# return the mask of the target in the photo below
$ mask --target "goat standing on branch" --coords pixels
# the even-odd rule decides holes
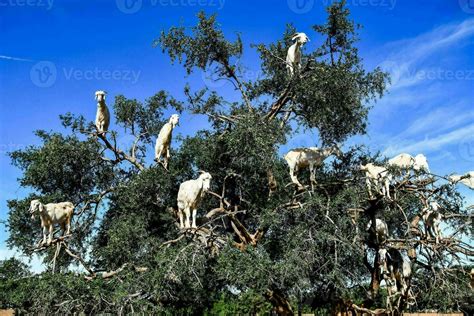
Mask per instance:
[[[440,226],[442,218],[442,214],[439,211],[440,205],[436,202],[430,202],[429,207],[424,209],[422,217],[424,223],[426,235],[436,239],[436,243],[439,243],[439,240],[442,238]]]
[[[414,157],[405,153],[403,153],[396,156],[388,161],[388,165],[390,166],[399,168],[407,172],[406,175],[407,177],[409,174],[411,169],[418,172],[423,171],[429,173],[430,171],[428,164],[427,159],[423,154],[419,154]]]
[[[474,171],[470,171],[464,175],[451,175],[449,178],[450,181],[454,184],[461,183],[474,190]]]
[[[165,124],[161,129],[157,138],[155,148],[155,162],[161,162],[162,156],[164,160],[163,165],[165,169],[167,169],[170,156],[170,148],[172,137],[172,132],[175,127],[179,124],[179,114],[173,114],[170,118],[168,123]]]
[[[389,295],[387,298],[387,305],[391,305],[389,301],[395,290],[404,296],[408,296],[409,292],[408,292],[412,270],[409,260],[408,262],[397,249],[390,249],[380,248],[378,252],[378,257],[381,273],[385,280],[389,291]]]
[[[202,171],[198,179],[185,181],[180,186],[177,199],[178,209],[178,213],[180,221],[180,228],[196,228],[196,221],[197,209],[201,201],[205,194],[210,188],[210,183],[212,176],[208,173]],[[192,227],[190,222],[191,210],[192,212]],[[186,222],[183,221],[184,213],[186,216]]]
[[[287,54],[286,60],[288,73],[292,77],[295,71],[295,68],[299,70],[301,69],[301,47],[306,43],[310,41],[305,33],[296,33],[292,38],[293,41],[295,41],[294,44],[289,47]]]
[[[369,193],[369,197],[373,197],[371,188],[373,183],[379,192],[381,187],[382,194],[390,199],[390,184],[392,177],[388,171],[385,167],[377,166],[372,163],[368,163],[368,164],[360,166],[360,170],[365,172],[366,182],[367,188]]]
[[[385,221],[382,220],[377,218],[375,222],[375,234],[372,236],[375,236],[377,243],[382,243],[386,241],[389,235],[388,228],[388,227]],[[374,233],[372,220],[371,219],[367,225],[366,230],[366,231],[372,234]]]
[[[339,148],[335,145],[322,149],[316,147],[302,148],[296,148],[288,152],[284,157],[289,167],[289,171],[292,182],[297,185],[300,189],[305,188],[299,181],[296,175],[300,168],[305,168],[309,166],[310,172],[310,179],[313,191],[315,182],[316,184],[315,171],[315,167],[321,166],[324,160],[330,156],[334,154],[340,156],[342,153]]]
[[[413,167],[414,170],[420,172],[418,171],[423,171],[427,173],[430,173],[430,171],[428,163],[426,156],[422,154],[419,154],[414,157],[414,161],[415,160]]]
[[[97,130],[99,134],[102,134],[107,132],[110,124],[110,113],[108,108],[105,103],[106,93],[105,91],[100,90],[95,92],[95,99],[98,101],[97,106],[97,110],[95,123]]]
[[[398,168],[405,172],[405,176],[409,176],[410,175],[410,171],[413,167],[415,163],[415,161],[414,157],[409,154],[403,153],[402,153],[388,160],[388,164],[389,166]]]
[[[43,239],[42,244],[51,244],[52,241],[54,224],[60,224],[63,235],[70,235],[70,227],[72,216],[73,216],[74,206],[71,202],[51,203],[44,205],[38,200],[31,200],[29,211],[32,216],[31,218],[34,220],[34,216],[37,211],[41,220],[41,224],[43,231]]]

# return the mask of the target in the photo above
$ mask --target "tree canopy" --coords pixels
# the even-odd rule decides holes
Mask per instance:
[[[238,35],[233,43],[227,39],[214,15],[198,14],[195,27],[176,26],[161,32],[154,42],[171,60],[183,66],[188,74],[198,71],[212,71],[217,80],[229,80],[240,95],[240,101],[229,102],[219,91],[208,88],[194,90],[189,84],[183,84],[185,98],[181,100],[162,90],[143,102],[120,95],[116,97],[111,111],[118,128],[99,135],[89,118],[67,112],[60,118],[68,133],[37,131],[42,144],[9,153],[13,163],[23,172],[19,183],[33,192],[29,197],[8,201],[8,245],[26,255],[39,254],[47,268],[45,272],[34,276],[16,259],[0,262],[0,307],[35,313],[162,313],[254,314],[274,311],[284,315],[308,310],[333,311],[338,308],[362,311],[386,310],[386,293],[376,253],[382,246],[397,249],[410,259],[413,271],[409,293],[392,302],[392,311],[432,309],[473,311],[473,296],[468,282],[473,250],[468,241],[472,236],[471,213],[454,186],[441,177],[418,173],[391,185],[393,200],[379,194],[369,196],[360,164],[370,162],[384,164],[384,157],[369,152],[362,146],[344,146],[343,153],[316,170],[317,187],[300,190],[291,184],[287,165],[279,150],[299,128],[316,130],[324,147],[338,143],[340,149],[350,136],[365,134],[370,105],[385,93],[390,77],[380,69],[367,70],[357,50],[359,25],[352,21],[344,0],[328,6],[326,23],[313,26],[310,36],[322,38],[321,45],[309,53],[303,45],[301,69],[290,77],[285,60],[295,28],[288,24],[280,39],[273,43],[251,45],[260,55],[262,78],[246,81],[241,74],[245,35]],[[168,170],[148,159],[156,138],[170,111],[207,115],[210,127],[181,140],[178,148],[173,148]],[[27,211],[32,198],[39,198],[43,203],[69,201],[76,205],[70,238],[56,238],[49,247],[37,247],[41,230],[39,221],[32,221]],[[200,169],[212,174],[211,190],[199,205],[198,229],[178,229],[176,199],[180,183],[197,177]],[[448,236],[438,243],[425,235],[421,219],[421,211],[433,198],[440,203]],[[389,227],[389,239],[381,243],[368,223],[382,217]],[[120,148],[117,139],[125,135],[135,138],[130,148]],[[301,171],[299,177],[307,185],[308,171]]]

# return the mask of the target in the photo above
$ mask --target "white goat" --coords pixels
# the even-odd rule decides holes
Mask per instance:
[[[474,190],[474,171],[470,171],[464,175],[451,175],[449,178],[450,181],[454,184],[461,183]]]
[[[412,169],[415,163],[415,158],[409,154],[403,153],[396,156],[391,159],[389,159],[388,164],[389,166],[396,167],[400,169],[405,172],[405,176],[409,177],[410,173],[410,169]]]
[[[305,33],[296,33],[292,38],[293,41],[296,41],[289,48],[287,53],[286,62],[289,76],[293,76],[295,68],[301,69],[301,47],[306,43],[310,41]]]
[[[378,242],[382,242],[386,240],[387,239],[389,234],[388,229],[386,222],[382,220],[377,218],[375,222],[375,230],[376,234],[375,235],[377,239]],[[372,220],[370,220],[367,225],[366,228],[366,232],[370,232],[372,228]]]
[[[412,272],[410,262],[406,260],[398,250],[392,248],[388,250],[384,248],[380,248],[378,252],[379,260],[379,264],[381,271],[381,273],[385,279],[388,275],[389,280],[396,282],[398,291],[402,291],[402,294],[405,295],[408,289],[409,282],[407,282],[411,276]]]
[[[51,203],[44,205],[38,200],[31,200],[29,211],[32,216],[31,218],[34,220],[34,216],[36,212],[38,212],[41,220],[41,224],[43,232],[43,239],[42,244],[50,244],[52,240],[53,234],[53,230],[54,224],[59,224],[62,230],[63,235],[70,235],[70,227],[72,216],[73,216],[74,206],[71,202]],[[49,233],[49,237],[47,237]]]
[[[179,124],[179,114],[173,114],[170,118],[168,123],[164,124],[160,131],[156,141],[155,150],[155,161],[160,163],[162,156],[164,160],[163,165],[167,170],[168,162],[170,155],[170,148],[172,136],[172,132],[175,127]]]
[[[440,226],[442,218],[442,214],[439,212],[440,206],[437,202],[431,202],[428,208],[423,209],[422,217],[425,229],[426,235],[435,238],[436,243],[439,243],[439,241],[442,237]]]
[[[360,170],[365,172],[366,182],[367,187],[370,197],[372,197],[372,184],[374,184],[377,190],[380,190],[380,186],[382,189],[382,194],[390,199],[390,184],[392,177],[388,172],[388,171],[385,167],[377,166],[372,163],[368,163],[368,164],[360,166]]]
[[[342,154],[338,147],[334,144],[333,146],[322,149],[316,147],[302,148],[296,148],[288,152],[284,157],[289,167],[289,171],[291,179],[294,184],[298,185],[299,188],[303,188],[303,186],[298,180],[296,174],[300,168],[309,167],[310,171],[310,181],[314,190],[314,183],[316,183],[315,174],[315,167],[321,166],[324,160],[330,156],[334,154],[338,155],[338,156]]]
[[[210,188],[210,184],[212,177],[208,172],[202,172],[198,178],[199,179],[185,181],[180,185],[177,199],[178,209],[178,213],[180,221],[180,228],[189,228],[191,227],[196,228],[196,221],[197,209],[201,201],[205,194]],[[192,211],[192,227],[190,224],[191,209]],[[186,219],[185,224],[183,220],[184,214],[186,215]]]
[[[95,99],[98,101],[97,106],[97,110],[95,124],[97,129],[100,134],[107,132],[110,124],[110,113],[108,108],[105,103],[106,93],[107,92],[103,91],[100,90],[95,92]]]
[[[403,169],[409,169],[413,168],[415,161],[414,157],[408,154],[404,153],[403,153],[396,156],[391,159],[389,159],[388,164],[391,166],[397,167]]]
[[[430,172],[428,164],[427,159],[423,154],[419,154],[414,157],[405,153],[403,153],[396,156],[388,161],[388,165],[391,166],[397,167],[403,170],[407,171],[407,175],[409,174],[409,170],[412,169],[416,171],[420,171],[422,170],[429,173]]]
[[[423,171],[427,173],[430,173],[430,170],[428,164],[427,158],[423,154],[419,154],[414,157],[415,163],[414,161],[413,169],[416,171]]]

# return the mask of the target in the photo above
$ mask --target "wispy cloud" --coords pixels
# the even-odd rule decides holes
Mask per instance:
[[[398,138],[415,137],[422,135],[435,135],[474,121],[474,104],[472,104],[467,108],[459,104],[438,108],[415,120],[411,124],[407,129],[398,136]]]
[[[451,45],[455,44],[464,39],[474,35],[474,19],[473,18],[457,23],[445,25],[436,28],[431,31],[410,39],[394,42],[389,45],[404,47],[398,53],[399,56],[408,56],[412,59],[424,58],[441,49],[449,47]]]
[[[424,73],[424,69],[428,71],[430,67],[422,67],[422,65],[427,59],[435,54],[438,58],[440,52],[444,49],[449,48],[474,36],[474,19],[471,18],[459,23],[440,26],[428,32],[412,38],[391,42],[385,46],[385,54],[387,56],[380,66],[391,74],[392,78],[392,83],[391,90],[406,88],[422,83],[426,79],[419,75]],[[439,67],[439,58],[435,62]]]
[[[15,57],[3,55],[0,55],[0,59],[6,60],[19,61],[33,62],[33,60],[22,58]]]
[[[402,152],[411,153],[428,152],[438,151],[444,146],[449,145],[453,145],[457,144],[461,141],[465,141],[474,139],[474,123],[466,126],[461,127],[453,131],[439,135],[435,137],[413,142],[407,140],[403,143],[393,144],[387,147],[383,153],[384,155],[388,156],[392,156]]]
[[[373,115],[378,119],[377,124],[379,130],[372,130],[383,154],[389,156],[404,152],[414,154],[422,152],[440,161],[457,159],[459,155],[458,145],[463,142],[474,141],[474,110],[472,98],[472,91],[469,87],[472,83],[467,75],[473,70],[466,69],[466,58],[470,58],[468,45],[474,45],[474,17],[463,21],[440,26],[412,38],[392,42],[385,45],[379,56],[386,56],[380,66],[392,75],[392,83],[389,92],[375,108]],[[449,168],[440,164],[439,168]],[[458,72],[460,76],[452,76]],[[387,125],[391,126],[388,130]]]

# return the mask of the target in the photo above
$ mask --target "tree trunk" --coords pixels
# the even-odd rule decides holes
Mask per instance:
[[[290,304],[286,298],[277,290],[272,290],[268,289],[264,296],[273,306],[275,311],[278,315],[294,315],[292,308]]]
[[[371,285],[370,283],[371,293],[372,299],[375,300],[378,294],[380,288],[379,273],[378,269],[373,269],[373,270],[371,273]]]

